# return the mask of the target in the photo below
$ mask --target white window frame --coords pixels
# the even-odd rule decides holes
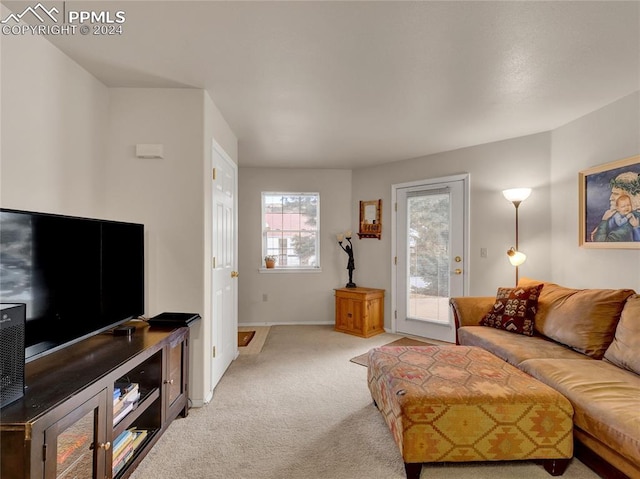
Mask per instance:
[[[276,273],[299,272],[321,272],[320,261],[320,246],[321,240],[320,227],[320,192],[298,192],[276,191],[265,191],[261,193],[261,230],[262,234],[261,243],[261,258],[259,271],[262,273]],[[317,199],[315,239],[315,246],[316,266],[301,265],[281,265],[277,261],[274,268],[266,268],[264,258],[267,254],[267,232],[269,229],[266,223],[265,196],[315,196]],[[294,231],[305,232],[310,230],[296,230]]]

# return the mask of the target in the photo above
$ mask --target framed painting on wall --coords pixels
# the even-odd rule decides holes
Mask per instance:
[[[615,248],[640,249],[640,155],[612,162],[587,169],[579,172],[579,207],[580,211],[579,246],[589,248]]]

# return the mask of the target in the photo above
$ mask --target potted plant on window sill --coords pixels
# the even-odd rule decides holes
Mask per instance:
[[[276,260],[276,256],[271,255],[267,255],[264,259],[266,268],[270,269],[275,267]]]

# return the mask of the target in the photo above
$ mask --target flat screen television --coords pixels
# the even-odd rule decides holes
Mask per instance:
[[[25,350],[25,362],[30,361],[93,335],[104,332],[144,313],[144,225],[137,224],[5,209],[0,209],[0,303],[26,303]]]

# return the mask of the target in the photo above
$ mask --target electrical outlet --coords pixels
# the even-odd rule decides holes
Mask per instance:
[[[481,248],[480,249],[480,257],[483,258],[487,258],[488,256],[488,252],[487,248],[483,248],[485,247]]]

